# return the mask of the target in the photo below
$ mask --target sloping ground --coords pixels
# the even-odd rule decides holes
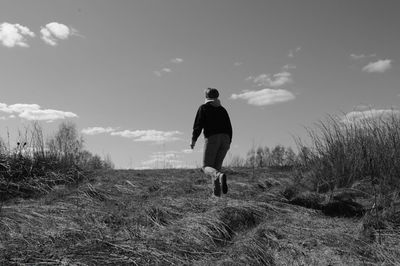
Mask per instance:
[[[211,197],[210,181],[198,170],[111,171],[99,173],[77,187],[59,186],[43,198],[28,200],[16,200],[5,203],[0,212],[0,265],[192,265],[383,265],[396,265],[400,260],[399,234],[382,234],[380,245],[370,240],[370,236],[363,230],[360,218],[333,218],[325,216],[321,211],[293,205],[283,196],[289,187],[293,186],[292,173],[262,170],[253,171],[242,169],[228,172],[229,194],[221,199]]]

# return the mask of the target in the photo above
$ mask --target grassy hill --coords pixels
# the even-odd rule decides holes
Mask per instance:
[[[293,195],[308,189],[295,182],[295,172],[263,169],[242,169],[228,170],[229,194],[219,199],[211,197],[210,181],[198,170],[113,170],[97,172],[78,185],[59,185],[43,197],[31,199],[14,199],[4,203],[0,210],[0,265],[377,265],[400,265],[400,237],[393,227],[390,232],[383,227],[379,232],[379,242],[376,237],[377,232],[365,226],[365,217],[329,217],[317,208],[312,209],[296,205],[290,199]],[[331,195],[319,194],[320,200],[324,201]]]

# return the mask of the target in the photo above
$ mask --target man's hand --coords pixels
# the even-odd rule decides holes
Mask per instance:
[[[191,149],[194,149],[195,145],[196,142],[194,141],[192,141],[190,145]]]

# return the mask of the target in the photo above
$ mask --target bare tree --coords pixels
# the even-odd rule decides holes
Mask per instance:
[[[245,160],[240,156],[238,155],[234,155],[236,156],[233,156],[229,164],[230,167],[244,167],[245,165]]]
[[[246,164],[245,162],[246,167],[253,167],[254,169],[256,160],[255,151],[254,147],[247,152],[246,160]]]
[[[55,156],[59,159],[70,163],[74,162],[78,159],[79,155],[83,149],[83,138],[79,134],[74,123],[66,121],[60,124],[59,128],[55,135],[47,141],[47,145],[51,155]]]
[[[255,165],[257,168],[261,168],[266,166],[265,161],[264,150],[261,146],[257,148],[255,156]]]
[[[292,148],[291,147],[287,147],[285,150],[284,159],[284,166],[294,166],[296,163],[296,155]]]
[[[285,147],[281,145],[278,145],[272,150],[271,155],[272,165],[275,166],[283,166],[284,160],[285,151]]]

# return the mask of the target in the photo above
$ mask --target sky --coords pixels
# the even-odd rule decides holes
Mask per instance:
[[[38,120],[49,137],[64,120],[73,121],[84,138],[86,149],[102,156],[110,155],[117,168],[201,167],[204,138],[200,137],[193,152],[189,147],[194,119],[198,107],[204,102],[204,89],[212,87],[219,89],[222,105],[228,110],[233,126],[233,141],[226,162],[236,155],[244,156],[252,146],[295,146],[293,136],[306,138],[306,127],[310,127],[330,114],[339,114],[354,120],[364,115],[374,116],[400,111],[399,46],[400,0],[375,1],[371,0],[133,0],[68,0],[0,0],[0,135],[7,140],[9,131],[12,141],[18,137],[18,132]]]

